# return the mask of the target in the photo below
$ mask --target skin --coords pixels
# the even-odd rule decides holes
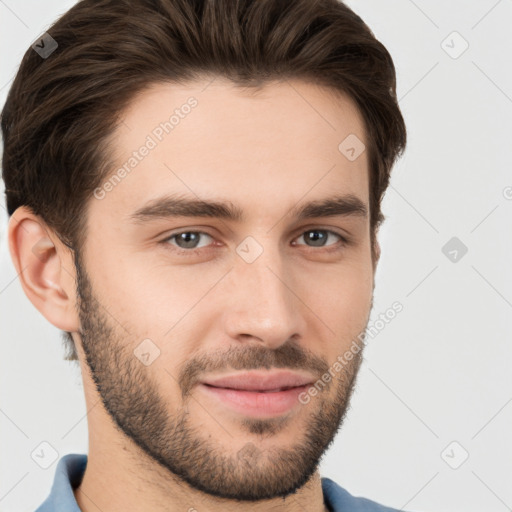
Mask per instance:
[[[258,92],[235,89],[231,83],[219,78],[181,85],[157,83],[132,100],[111,142],[120,167],[160,122],[194,95],[199,104],[103,199],[92,197],[88,204],[87,237],[83,252],[76,258],[45,223],[23,206],[9,219],[9,247],[24,290],[35,307],[56,327],[73,333],[83,377],[89,435],[88,463],[82,483],[73,493],[84,512],[209,510],[286,511],[325,511],[318,463],[343,422],[363,353],[346,363],[321,392],[277,417],[249,417],[206,395],[197,382],[203,378],[252,369],[287,368],[320,378],[366,328],[372,305],[375,269],[380,249],[372,259],[369,216],[324,217],[299,221],[290,214],[292,207],[339,193],[355,195],[369,208],[367,153],[350,162],[337,147],[351,133],[366,143],[363,120],[353,101],[328,89],[298,80],[268,83]],[[233,202],[242,209],[246,218],[241,223],[219,218],[162,218],[143,223],[131,222],[130,214],[161,193],[178,193],[188,197]],[[257,241],[263,252],[250,264],[235,251],[248,235]],[[148,338],[150,355],[159,355],[147,366],[133,352]],[[168,237],[179,232],[201,232],[195,247]],[[307,239],[310,231],[332,231],[323,244]],[[351,240],[342,246],[336,233]]]

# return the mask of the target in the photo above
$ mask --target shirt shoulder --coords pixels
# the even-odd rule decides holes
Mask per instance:
[[[50,493],[43,503],[37,508],[35,512],[81,512],[74,496],[73,489],[80,485],[87,463],[87,455],[83,454],[66,454],[58,462],[55,472],[53,484]]]
[[[401,509],[390,508],[369,499],[361,497],[355,497],[332,480],[326,477],[321,478],[324,500],[325,503],[330,512],[406,512]]]

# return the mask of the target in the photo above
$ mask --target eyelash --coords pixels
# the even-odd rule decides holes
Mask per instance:
[[[337,236],[340,240],[338,244],[331,244],[330,246],[320,247],[316,249],[322,249],[327,253],[339,251],[345,248],[350,242],[347,238],[332,230],[321,228],[312,228],[301,233],[297,239],[307,233],[318,231],[323,232]],[[212,238],[215,238],[208,233],[201,231],[186,230],[174,233],[164,239],[160,243],[168,247],[170,246],[169,242],[181,234],[190,233],[206,235]],[[204,247],[185,249],[176,246],[172,246],[171,250],[175,252],[179,255],[194,255],[204,249],[208,250],[210,247]],[[306,246],[313,250],[317,248],[310,246]],[[306,244],[298,244],[302,246]]]

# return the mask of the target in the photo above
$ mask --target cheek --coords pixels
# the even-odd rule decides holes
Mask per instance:
[[[127,256],[115,266],[114,271],[109,273],[103,272],[102,292],[107,294],[110,313],[131,332],[136,333],[138,337],[150,337],[165,343],[179,333],[190,330],[194,324],[196,330],[203,329],[197,318],[198,311],[203,314],[218,303],[215,284],[230,268],[219,265],[177,265],[166,261],[164,257],[156,258],[146,255],[138,254],[130,258]],[[208,323],[205,317],[203,323]]]
[[[352,338],[364,330],[370,309],[373,290],[373,277],[371,266],[356,263],[349,265],[334,265],[329,268],[324,268],[303,278],[302,296],[305,303],[335,334],[328,330],[330,336],[334,336],[338,343],[342,339]]]

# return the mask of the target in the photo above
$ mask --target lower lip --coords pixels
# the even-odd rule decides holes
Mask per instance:
[[[210,396],[215,397],[233,409],[244,414],[255,417],[280,415],[287,412],[300,403],[298,398],[301,393],[307,390],[308,385],[275,392],[246,391],[215,387],[203,384],[199,386]]]

